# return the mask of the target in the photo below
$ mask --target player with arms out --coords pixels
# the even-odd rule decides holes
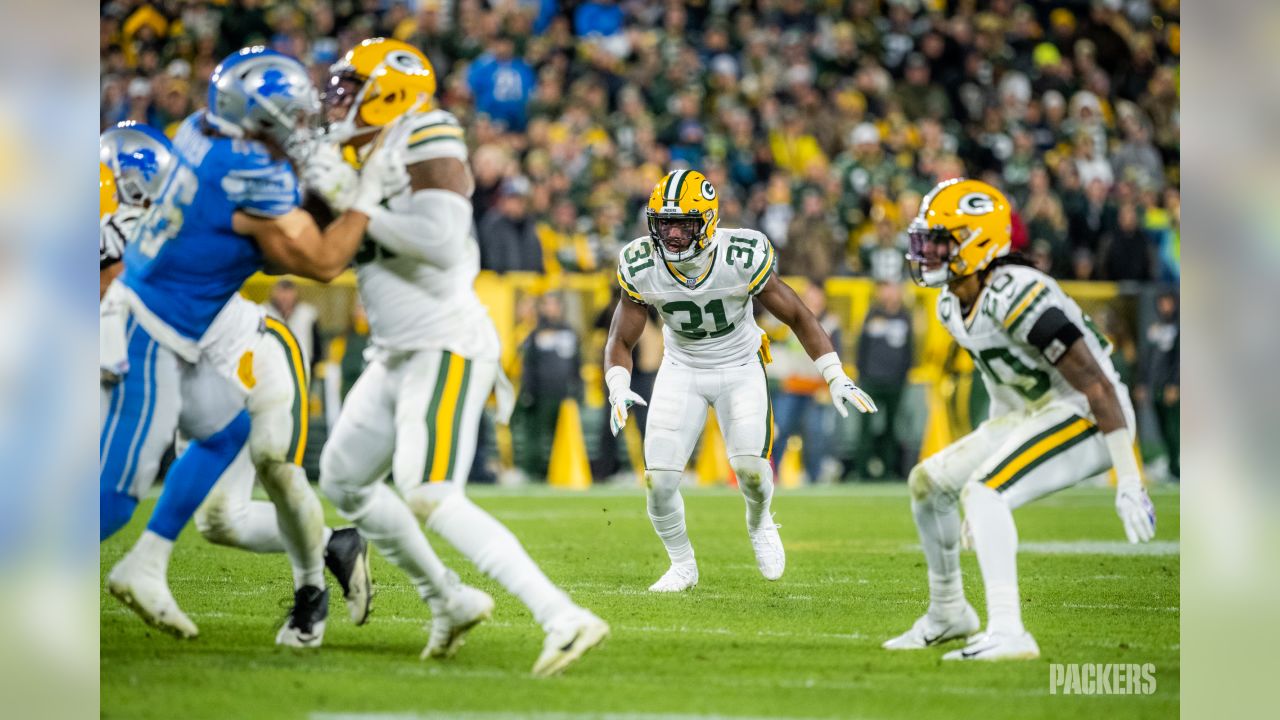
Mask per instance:
[[[473,286],[479,270],[479,248],[472,234],[471,194],[474,189],[463,132],[453,115],[434,106],[435,75],[427,58],[416,47],[379,37],[359,44],[334,66],[324,99],[329,119],[327,137],[345,147],[318,146],[302,177],[337,212],[349,207],[369,218],[364,243],[355,258],[358,287],[371,326],[370,362],[346,398],[321,458],[321,488],[341,513],[393,563],[406,572],[433,613],[425,657],[452,657],[472,628],[489,617],[495,603],[486,593],[462,584],[433,551],[419,522],[423,522],[519,599],[546,633],[543,650],[533,667],[534,675],[556,674],[608,636],[608,624],[576,604],[542,573],[512,533],[464,495],[483,408],[500,376],[497,332]],[[387,171],[404,179],[384,204],[353,197],[354,163],[366,174],[372,157],[384,152]],[[509,414],[510,393],[499,390],[500,416]],[[389,471],[399,495],[383,482]]]
[[[980,181],[957,179],[939,184],[922,202],[920,214],[909,227],[909,261],[918,284],[943,288],[937,300],[937,316],[959,345],[972,355],[992,400],[990,418],[969,434],[917,465],[908,476],[912,510],[927,560],[930,601],[928,610],[906,633],[883,643],[890,650],[919,649],[978,632],[978,617],[964,597],[958,554],[963,529],[956,504],[961,505],[983,577],[988,607],[988,630],[971,638],[965,648],[947,653],[943,659],[982,660],[1038,658],[1038,645],[1022,624],[1016,572],[1017,533],[1011,510],[1112,468],[1117,476],[1116,508],[1130,543],[1150,541],[1155,534],[1155,511],[1143,487],[1134,445],[1134,411],[1110,358],[1111,345],[1082,310],[1051,278],[1009,256],[1011,209],[1002,192]]]
[[[675,170],[663,178],[653,190],[647,209],[649,235],[630,242],[622,251],[616,276],[624,294],[612,320],[605,352],[606,383],[609,391],[611,429],[616,436],[627,420],[629,406],[646,402],[629,388],[632,351],[647,322],[646,304],[654,306],[663,318],[664,354],[650,403],[644,449],[648,515],[666,549],[672,565],[649,591],[680,592],[697,585],[698,569],[685,524],[684,502],[678,488],[687,462],[703,430],[709,406],[715,409],[734,472],[745,500],[747,529],[761,575],[772,582],[783,575],[786,555],[770,510],[774,476],[769,460],[773,436],[773,421],[764,366],[769,360],[767,341],[751,313],[753,298],[793,331],[828,383],[834,405],[847,418],[846,404],[866,413],[876,411],[875,403],[846,376],[828,334],[791,288],[776,275],[776,255],[766,235],[754,230],[719,228],[717,191],[702,173],[691,170]]]
[[[175,538],[249,438],[250,420],[244,404],[253,382],[251,353],[259,335],[223,312],[248,276],[265,267],[326,281],[339,275],[358,245],[367,217],[346,212],[321,232],[311,215],[299,208],[298,183],[286,151],[318,121],[319,100],[304,67],[296,60],[259,46],[233,53],[216,68],[210,81],[208,108],[186,118],[173,142],[175,164],[151,199],[128,239],[120,282],[132,317],[127,344],[144,344],[141,367],[131,367],[104,419],[101,438],[100,485],[104,494],[135,498],[154,478],[162,455],[178,429],[192,441],[166,477],[166,486],[144,534],[108,576],[108,590],[148,622],[181,637],[195,637],[198,629],[177,605],[167,584],[167,567]],[[297,592],[289,622],[302,640],[315,637],[327,611],[327,592],[314,576],[306,586],[321,592]],[[371,174],[361,177],[357,192],[380,195],[384,182]],[[314,547],[314,543],[294,537],[281,516],[286,547]],[[128,513],[113,512],[103,521],[104,532],[128,519]],[[277,463],[296,485],[289,463]]]

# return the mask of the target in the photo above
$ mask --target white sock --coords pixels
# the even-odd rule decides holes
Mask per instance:
[[[980,483],[970,483],[963,492],[963,500],[986,590],[988,605],[988,630],[993,633],[1018,635],[1023,632],[1017,583],[1016,558],[1018,539],[1011,511],[1002,497],[994,490]]]
[[[692,565],[696,563],[693,549],[686,530],[684,504],[679,488],[681,473],[673,471],[647,471],[645,477],[647,488],[647,508],[649,517],[655,531],[663,543],[673,565]]]
[[[514,535],[503,525],[457,490],[449,494],[429,515],[427,525],[472,561],[479,570],[500,584],[529,608],[536,622],[545,628],[555,616],[575,606],[568,595],[553,584],[533,561]]]
[[[385,484],[377,482],[370,487],[368,497],[363,506],[348,514],[339,508],[341,514],[356,525],[362,536],[375,546],[386,559],[406,573],[422,597],[428,600],[440,594],[449,585],[450,573],[433,550],[413,514],[403,500]]]
[[[128,554],[133,560],[158,571],[161,576],[167,575],[167,569],[174,544],[174,541],[165,538],[149,530],[145,529]]]
[[[763,458],[752,456],[738,456],[730,459],[730,461],[746,505],[746,522],[749,529],[757,529],[762,522],[771,520],[769,513],[771,500],[773,493],[773,471],[768,461]]]
[[[322,505],[311,487],[302,467],[288,463],[268,463],[261,469],[260,480],[274,504],[279,533],[292,567],[295,589],[305,586],[324,588],[324,534],[325,526]]]
[[[911,507],[927,562],[930,593],[929,613],[938,620],[952,616],[962,610],[965,602],[959,560],[959,546],[961,521],[954,501],[937,493],[920,500],[912,498]]]

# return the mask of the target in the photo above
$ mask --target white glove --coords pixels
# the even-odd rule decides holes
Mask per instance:
[[[1150,541],[1155,537],[1156,521],[1156,514],[1154,506],[1140,482],[1135,480],[1130,483],[1120,482],[1116,497],[1116,511],[1122,521],[1128,541],[1133,544]]]
[[[640,396],[630,389],[630,372],[621,367],[615,366],[606,373],[606,384],[609,390],[610,414],[609,418],[611,433],[616,437],[625,425],[629,415],[629,408],[633,405],[647,406],[646,401]]]
[[[335,213],[341,213],[351,207],[355,199],[359,184],[359,176],[354,168],[345,160],[336,144],[324,143],[316,146],[303,169],[302,179],[308,189],[317,193]]]
[[[1156,525],[1156,514],[1154,506],[1142,485],[1141,476],[1131,438],[1126,428],[1121,428],[1107,433],[1104,437],[1117,478],[1116,511],[1123,524],[1126,536],[1130,543],[1148,542],[1154,538]]]
[[[401,152],[391,149],[390,144],[384,143],[372,151],[361,168],[357,193],[350,207],[355,210],[369,214],[369,210],[381,204],[385,199],[394,197],[410,187],[410,178]]]
[[[857,408],[862,413],[875,413],[878,409],[868,394],[855,385],[844,372],[836,353],[832,352],[815,360],[815,365],[827,381],[833,405],[842,417],[848,417],[847,405]]]

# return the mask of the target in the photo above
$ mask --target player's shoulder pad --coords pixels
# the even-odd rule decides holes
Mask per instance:
[[[396,128],[397,132],[402,133],[406,163],[410,164],[438,158],[453,158],[466,162],[468,157],[464,130],[454,115],[442,109],[437,109],[422,113],[412,113],[401,118],[402,127]]]
[[[1052,278],[1031,267],[1014,265],[1005,265],[996,269],[988,281],[988,298],[983,301],[983,311],[1010,333],[1017,331],[1030,319],[1036,316],[1046,307],[1053,304],[1058,287]]]
[[[735,272],[746,286],[749,294],[756,295],[763,289],[770,276],[777,272],[777,255],[769,239],[762,231],[746,228],[723,228],[718,230],[721,261]]]
[[[624,294],[638,302],[643,302],[641,289],[644,285],[644,281],[656,266],[658,259],[649,237],[643,236],[635,239],[623,246],[619,253],[617,272],[617,280]]]

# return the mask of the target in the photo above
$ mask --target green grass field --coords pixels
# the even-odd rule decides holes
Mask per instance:
[[[147,627],[103,590],[101,601],[101,713],[108,718],[426,718],[578,720],[582,718],[895,718],[1176,717],[1179,710],[1179,496],[1175,490],[1156,491],[1160,543],[1131,554],[1106,489],[1075,489],[1046,499],[1016,513],[1023,548],[1019,563],[1025,622],[1041,644],[1041,660],[1015,663],[942,664],[943,649],[893,654],[879,648],[880,641],[907,628],[926,605],[925,571],[903,485],[778,492],[774,506],[788,553],[787,575],[775,584],[760,579],[747,541],[740,497],[727,490],[685,492],[690,531],[700,562],[701,584],[687,595],[654,595],[645,590],[666,568],[665,552],[649,526],[640,491],[598,490],[583,494],[531,491],[476,490],[471,495],[512,529],[551,578],[613,625],[612,638],[561,677],[536,681],[528,673],[543,640],[528,611],[439,541],[433,542],[464,580],[491,592],[498,602],[493,621],[477,629],[456,659],[420,662],[427,611],[399,572],[376,556],[374,614],[366,627],[352,627],[335,585],[324,648],[314,652],[277,648],[272,641],[292,597],[287,560],[211,546],[190,528],[181,537],[170,572],[175,595],[202,631],[197,641],[177,641]],[[1155,663],[1157,687],[1154,695],[1070,696],[1049,695],[1049,663]],[[141,530],[153,504],[148,501],[127,529],[101,547],[102,578]],[[963,553],[968,598],[985,618],[980,578],[973,553]]]

